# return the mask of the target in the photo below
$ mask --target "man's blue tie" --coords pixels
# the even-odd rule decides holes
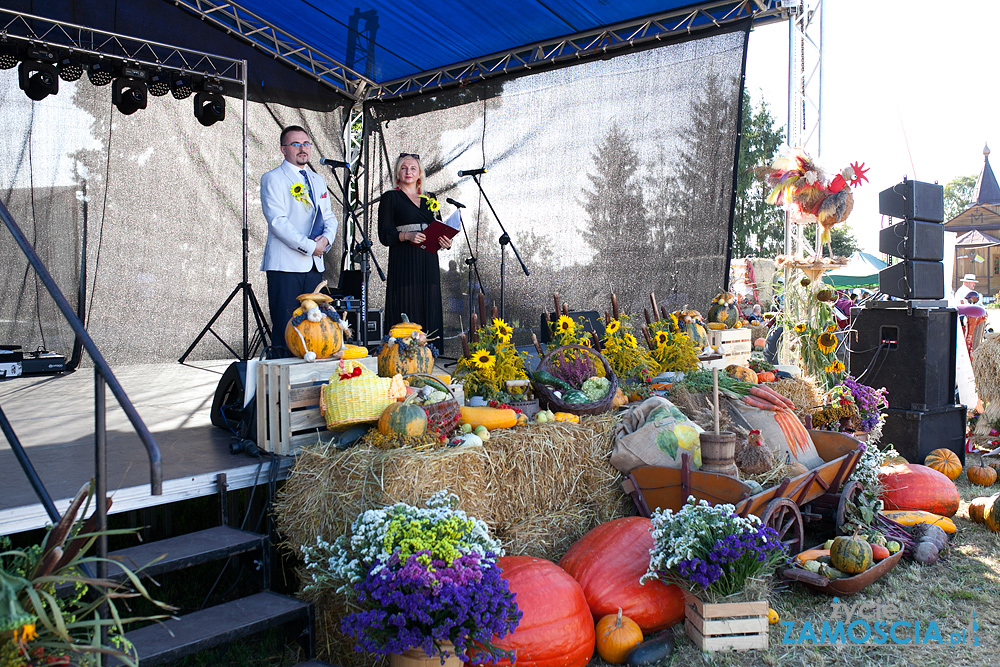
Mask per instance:
[[[311,202],[314,207],[314,214],[311,231],[309,237],[311,239],[316,239],[324,232],[324,226],[322,217],[319,213],[319,207],[317,198],[313,194],[308,176],[306,170],[300,170],[303,179]]]

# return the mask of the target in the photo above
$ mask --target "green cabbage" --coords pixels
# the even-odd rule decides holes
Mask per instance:
[[[594,376],[587,379],[583,384],[581,389],[591,400],[592,403],[600,400],[606,396],[610,388],[610,382],[607,378]]]

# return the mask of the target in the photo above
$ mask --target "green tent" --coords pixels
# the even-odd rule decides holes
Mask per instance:
[[[827,272],[823,277],[824,282],[839,288],[878,287],[878,273],[887,266],[885,262],[873,255],[868,253],[858,251],[853,253],[849,259],[848,264],[838,269]]]

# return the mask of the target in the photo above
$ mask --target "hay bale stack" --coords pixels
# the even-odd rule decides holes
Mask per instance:
[[[804,421],[804,417],[817,411],[824,404],[823,392],[812,378],[804,376],[796,378],[785,378],[773,383],[769,383],[768,387],[792,401],[795,407],[794,411],[797,416]]]
[[[366,510],[400,502],[421,506],[435,491],[447,490],[459,495],[461,509],[487,523],[509,555],[525,555],[558,560],[577,539],[597,524],[634,513],[634,508],[621,489],[621,475],[608,463],[617,416],[609,414],[582,418],[580,424],[561,423],[523,426],[507,430],[496,430],[483,447],[464,449],[380,449],[364,443],[342,452],[324,445],[303,449],[276,502],[277,525],[284,538],[284,546],[299,556],[299,544],[314,543],[318,534],[329,540],[345,533],[354,518]],[[351,652],[350,643],[339,633],[339,622],[346,609],[342,597],[327,593],[309,597],[316,603],[321,656],[345,664],[372,665],[379,658]]]

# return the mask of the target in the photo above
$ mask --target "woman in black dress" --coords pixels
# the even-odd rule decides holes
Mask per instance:
[[[410,321],[420,324],[430,336],[441,337],[443,330],[443,322],[438,255],[418,247],[426,238],[422,232],[435,218],[435,213],[428,208],[428,198],[422,194],[423,171],[418,155],[404,153],[399,156],[394,166],[396,188],[382,194],[379,202],[378,219],[378,232],[381,243],[389,248],[389,255],[385,305],[385,321],[387,328],[402,320],[402,313],[406,314]],[[451,246],[451,240],[442,236],[439,240],[440,247],[446,249]]]

